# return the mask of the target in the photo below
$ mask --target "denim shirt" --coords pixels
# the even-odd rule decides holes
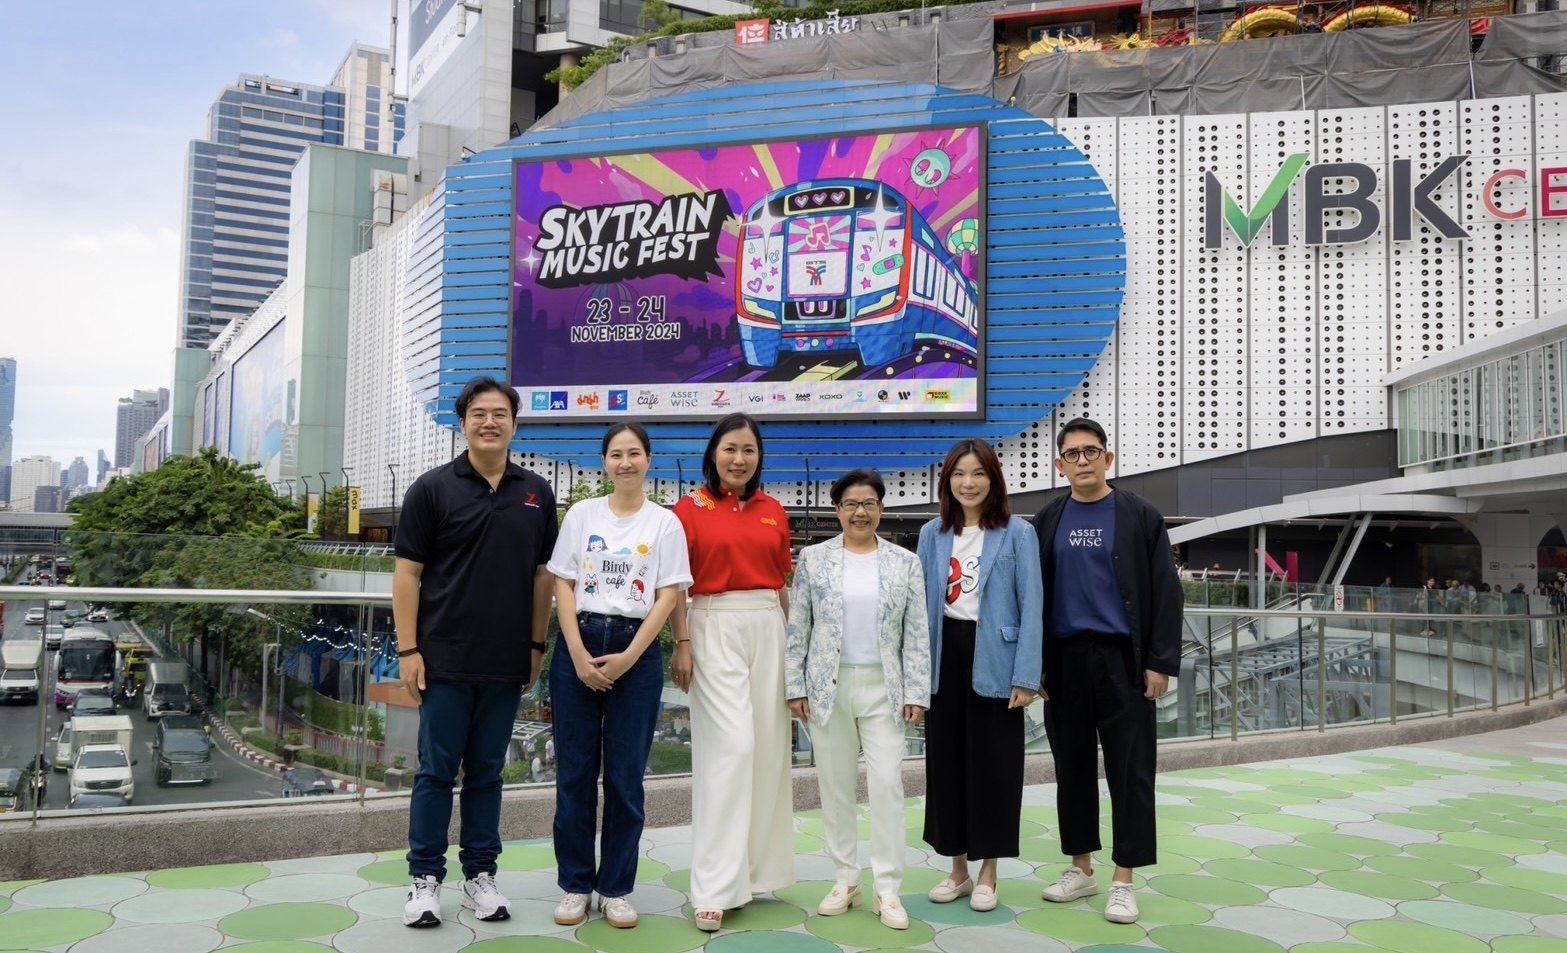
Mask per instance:
[[[1005,527],[984,531],[979,579],[980,605],[971,685],[976,694],[990,698],[1009,698],[1012,687],[1039,690],[1043,643],[1043,583],[1037,539],[1032,525],[1014,515]],[[954,539],[952,532],[941,532],[939,518],[926,523],[920,531],[918,554],[924,568],[927,610],[931,643],[931,693],[938,692],[941,667],[943,602]]]

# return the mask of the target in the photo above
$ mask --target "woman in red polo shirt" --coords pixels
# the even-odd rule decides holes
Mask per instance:
[[[688,638],[678,608],[675,617],[676,650],[671,671],[678,686],[691,693],[693,774],[692,795],[693,833],[690,890],[698,928],[709,933],[720,929],[724,911],[748,904],[754,895],[794,884],[789,724],[784,688],[786,576],[792,566],[788,519],[782,505],[759,489],[764,446],[758,424],[746,414],[731,414],[716,425],[703,457],[704,486],[677,502],[672,511],[685,527],[692,577]]]

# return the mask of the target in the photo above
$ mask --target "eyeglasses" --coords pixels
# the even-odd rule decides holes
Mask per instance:
[[[879,500],[844,500],[837,504],[838,508],[848,513],[854,513],[862,510],[868,513],[873,512],[880,508],[881,504]]]
[[[1075,464],[1081,461],[1093,462],[1097,460],[1106,452],[1104,448],[1096,446],[1081,448],[1074,448],[1066,450],[1061,453],[1061,458],[1067,462]]]
[[[488,420],[492,420],[499,423],[515,420],[515,414],[509,410],[501,410],[487,411],[481,409],[469,411],[465,419],[477,424],[481,424]]]

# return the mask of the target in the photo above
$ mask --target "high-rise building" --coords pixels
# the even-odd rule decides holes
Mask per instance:
[[[14,419],[17,363],[15,359],[0,357],[0,500],[9,500],[13,442],[12,423]]]
[[[46,456],[32,456],[12,463],[11,491],[9,497],[11,509],[18,512],[33,512],[38,487],[57,487],[61,469],[57,462]]]
[[[131,465],[135,452],[136,441],[149,432],[169,406],[170,392],[166,387],[155,390],[136,390],[131,397],[120,399],[117,406],[115,467],[126,467]]]
[[[32,511],[36,513],[57,513],[62,511],[64,490],[63,486],[40,486],[35,488]]]
[[[96,470],[96,485],[100,488],[104,486],[107,474],[111,468],[111,463],[109,458],[105,451],[101,449],[97,451]]]
[[[89,474],[88,467],[83,457],[77,455],[66,470],[67,477],[62,485],[68,488],[75,493],[89,486]]]
[[[291,170],[307,143],[320,143],[390,153],[402,133],[402,105],[394,103],[390,128],[385,100],[392,96],[390,54],[384,50],[356,44],[349,51],[330,86],[318,86],[245,73],[223,90],[209,112],[207,138],[190,142],[186,170],[181,285],[177,342],[180,347],[204,348],[228,322],[252,313],[282,281],[287,269]]]

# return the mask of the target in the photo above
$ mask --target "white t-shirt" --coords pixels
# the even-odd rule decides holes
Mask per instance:
[[[840,664],[881,664],[878,641],[879,621],[879,578],[878,551],[859,555],[845,550],[843,556],[843,589],[844,628],[840,657]]]
[[[580,501],[568,511],[560,527],[557,543],[546,568],[554,575],[574,582],[577,610],[633,618],[645,618],[659,588],[670,586],[688,587],[692,581],[686,538],[680,522],[670,511],[649,500],[631,517],[619,518],[612,514],[607,496]]]
[[[944,617],[977,622],[979,613],[979,594],[978,589],[980,561],[983,546],[984,532],[978,526],[960,528],[954,539],[945,593]]]

